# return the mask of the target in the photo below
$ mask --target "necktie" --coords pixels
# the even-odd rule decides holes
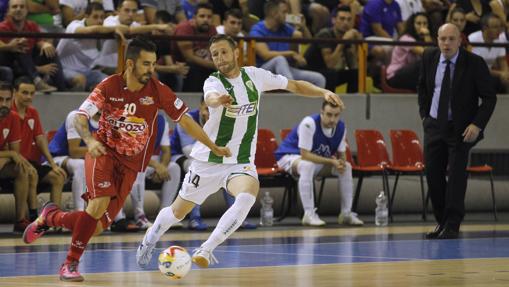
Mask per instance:
[[[444,74],[443,81],[442,79],[441,89],[438,108],[437,120],[441,128],[447,128],[448,122],[448,114],[450,102],[451,85],[450,64],[451,62],[448,60],[446,60],[446,68]]]

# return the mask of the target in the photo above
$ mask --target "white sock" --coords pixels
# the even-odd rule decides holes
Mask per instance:
[[[85,192],[86,188],[85,182],[84,161],[83,159],[76,159],[68,158],[66,163],[66,167],[67,171],[73,175],[72,184],[72,189],[74,208],[76,210],[83,211],[85,208],[85,201],[81,197],[84,192]]]
[[[303,208],[305,212],[313,212],[314,208],[314,202],[313,185],[312,185],[314,178],[315,168],[315,164],[309,161],[304,160],[300,160],[297,167],[297,170],[299,174],[298,184],[298,188],[301,201]]]
[[[118,213],[114,219],[114,222],[116,222],[122,219],[125,219],[126,217],[125,212],[124,214],[123,207]]]
[[[343,173],[338,173],[338,188],[340,192],[341,198],[341,213],[346,214],[350,213],[351,211],[353,196],[353,186],[352,171],[351,166],[347,161],[345,169]]]
[[[161,200],[160,209],[168,206],[172,203],[175,198],[177,194],[181,175],[181,169],[175,162],[170,162],[167,168],[171,178],[169,181],[165,181],[162,186],[161,193]]]
[[[176,218],[174,214],[171,206],[164,208],[159,212],[155,221],[152,227],[147,230],[145,237],[145,243],[154,244],[158,241],[161,236],[173,225],[183,220]]]
[[[234,203],[223,215],[220,219],[216,227],[212,233],[207,240],[200,246],[207,250],[212,251],[219,245],[227,239],[234,231],[238,229],[246,218],[251,208],[254,204],[256,200],[256,197],[248,193],[240,193],[235,199]]]
[[[145,172],[138,172],[136,180],[132,187],[130,195],[133,207],[134,215],[135,219],[137,219],[141,216],[144,215],[144,204],[145,182]]]

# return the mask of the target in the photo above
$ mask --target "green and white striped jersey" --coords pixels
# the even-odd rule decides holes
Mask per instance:
[[[220,106],[216,108],[209,107],[210,116],[203,128],[212,141],[213,141],[219,146],[228,146],[233,156],[228,158],[224,157],[219,157],[212,153],[208,147],[197,141],[192,150],[190,156],[196,160],[207,162],[233,164],[254,163],[257,141],[258,111],[261,92],[280,89],[286,89],[289,80],[283,76],[274,74],[266,70],[254,67],[243,67],[239,76],[233,79],[229,79],[218,72],[213,73],[204,83],[204,93],[205,99],[211,93],[228,94],[232,96],[234,100],[231,106],[227,108]]]

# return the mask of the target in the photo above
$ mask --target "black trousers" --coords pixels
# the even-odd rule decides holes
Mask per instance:
[[[467,184],[467,173],[466,169],[468,162],[469,151],[476,143],[464,143],[462,137],[454,133],[454,128],[451,121],[445,129],[440,127],[437,120],[427,116],[423,123],[424,131],[424,151],[427,181],[434,214],[437,223],[445,227],[458,231],[465,213],[464,202]]]
[[[392,78],[387,79],[387,83],[393,88],[406,89],[416,91],[420,70],[421,60],[408,64],[402,67],[396,71]]]
[[[358,90],[358,70],[354,69],[342,70],[338,71],[330,69],[326,69],[318,71],[323,74],[326,79],[326,89],[334,92],[337,86],[342,84],[347,83],[347,93],[356,93]]]

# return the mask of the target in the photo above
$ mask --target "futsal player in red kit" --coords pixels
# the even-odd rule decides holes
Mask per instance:
[[[219,156],[231,156],[229,148],[216,146],[193,119],[185,114],[189,110],[184,102],[175,95],[171,89],[153,77],[156,60],[156,47],[150,40],[135,37],[129,44],[126,52],[125,73],[109,76],[99,84],[80,107],[75,120],[76,129],[87,146],[88,150],[85,159],[85,172],[87,191],[84,196],[88,203],[85,211],[62,212],[53,202],[46,203],[36,221],[27,227],[23,235],[24,243],[31,243],[43,235],[48,228],[54,226],[72,229],[72,242],[65,261],[60,268],[60,280],[65,281],[84,281],[78,270],[79,261],[91,237],[107,228],[123,205],[139,172],[145,169],[152,155],[157,129],[156,117],[159,109],[163,109],[172,120],[179,123],[188,133],[203,143]],[[99,128],[94,138],[89,131],[88,119],[100,111]]]

